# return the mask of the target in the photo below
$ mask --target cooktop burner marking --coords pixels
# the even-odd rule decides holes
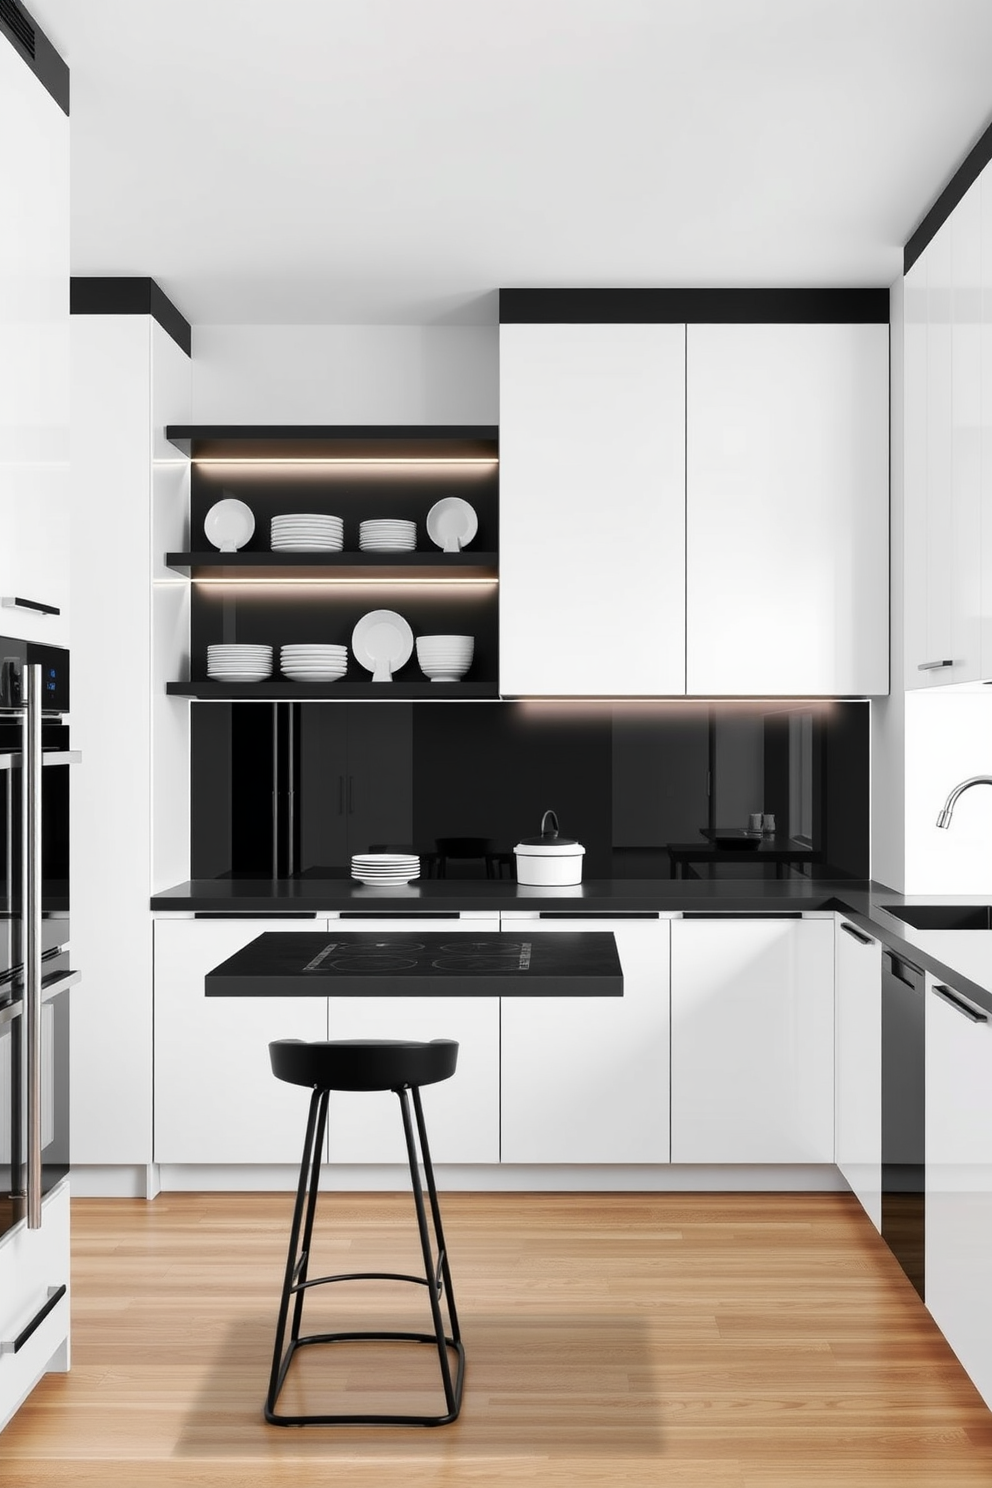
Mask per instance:
[[[319,969],[324,960],[337,948],[337,943],[333,942],[327,946],[303,968],[304,972],[311,971]]]
[[[330,963],[331,969],[348,972],[409,970],[417,964],[415,959],[402,957],[397,955],[375,954],[359,954],[340,957]]]
[[[481,955],[452,955],[436,959],[432,963],[432,968],[444,971],[477,971],[494,970],[511,971],[515,968],[503,958],[496,956],[489,956]]]
[[[474,940],[464,937],[455,942],[443,943],[439,950],[444,953],[495,955],[505,957],[513,956],[520,948],[520,942],[497,940]]]
[[[520,946],[519,970],[529,970],[531,962],[532,943],[526,942]]]

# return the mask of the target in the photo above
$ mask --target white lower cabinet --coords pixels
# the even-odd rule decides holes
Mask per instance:
[[[835,962],[835,1142],[837,1166],[877,1229],[881,1231],[881,945],[858,928],[839,918],[836,929]]]
[[[12,1229],[0,1244],[0,1431],[45,1372],[69,1368],[70,1262],[69,1227],[69,1183],[65,1179],[43,1201],[41,1230],[28,1231],[24,1222]],[[30,1333],[16,1353],[2,1347],[20,1338],[31,1326],[54,1293],[64,1285],[66,1292]]]
[[[926,1007],[926,1306],[987,1404],[992,1408],[992,1024],[962,995],[927,976]]]
[[[432,1158],[437,1163],[496,1163],[499,1159],[499,998],[491,996],[439,996],[404,995],[389,997],[330,997],[328,1011],[329,1038],[408,1038],[418,1040],[449,1038],[459,1042],[457,1069],[452,1079],[422,1089],[422,1100]],[[398,1099],[392,1091],[380,1092],[334,1092],[329,1099],[329,1161],[363,1163],[406,1163],[406,1151]],[[449,933],[484,941],[498,935],[498,919],[416,919],[342,921],[340,929],[415,938],[418,932]]]
[[[654,919],[589,919],[542,920],[536,917],[503,915],[503,933],[523,937],[567,931],[605,931],[614,933],[624,976],[623,997],[510,997],[502,999],[501,1056],[501,1155],[503,1163],[667,1163],[669,1159],[669,921]]]
[[[323,1039],[327,1037],[327,999],[323,997],[206,997],[204,991],[204,975],[265,931],[310,931],[326,929],[326,920],[237,919],[156,921],[155,927],[155,1056],[154,1161],[168,1164],[299,1163],[306,1119],[306,1092],[272,1076],[267,1044],[276,1038]]]
[[[671,1160],[675,1163],[813,1164],[834,1162],[833,1097],[834,1066],[833,919],[724,918],[679,919],[672,923],[671,994],[672,1020]]]

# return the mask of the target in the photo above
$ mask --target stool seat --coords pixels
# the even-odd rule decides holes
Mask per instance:
[[[454,1040],[438,1039],[427,1042],[406,1040],[364,1039],[313,1041],[282,1039],[268,1044],[272,1071],[277,1078],[286,1082],[318,1090],[355,1091],[382,1091],[425,1086],[449,1079],[455,1072],[459,1044]]]

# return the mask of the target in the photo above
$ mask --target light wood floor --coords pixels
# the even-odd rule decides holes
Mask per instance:
[[[69,1376],[48,1376],[0,1438],[2,1488],[147,1488],[346,1484],[351,1488],[479,1488],[534,1483],[591,1488],[988,1488],[992,1481],[992,1418],[854,1200],[840,1195],[442,1195],[454,1278],[469,1360],[462,1417],[452,1426],[437,1428],[270,1428],[261,1417],[291,1199],[286,1195],[165,1195],[154,1201],[74,1201],[74,1360]],[[360,1408],[441,1409],[429,1349],[401,1344],[385,1359],[366,1343],[347,1355],[312,1349],[293,1388],[312,1410],[333,1393]],[[323,1270],[414,1269],[410,1201],[407,1195],[332,1196],[322,1216]],[[394,1289],[385,1303],[367,1300],[373,1316],[408,1316]]]

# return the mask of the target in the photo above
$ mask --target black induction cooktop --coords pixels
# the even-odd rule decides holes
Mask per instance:
[[[386,935],[332,930],[316,932],[265,932],[205,976],[205,992],[207,996],[374,995],[622,996],[624,980],[612,932],[497,933],[484,938],[442,931]]]

